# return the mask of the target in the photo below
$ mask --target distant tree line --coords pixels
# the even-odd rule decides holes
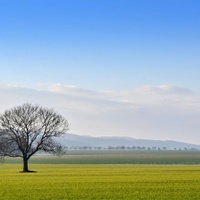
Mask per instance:
[[[175,148],[159,147],[155,147],[157,146],[152,147],[138,146],[126,146],[123,145],[119,146],[110,146],[106,147],[98,146],[94,147],[88,146],[74,146],[66,147],[67,149],[76,150],[176,150],[178,151],[183,150],[187,151],[185,150],[199,150],[194,148],[189,148],[185,147],[183,148],[179,148],[173,147]]]

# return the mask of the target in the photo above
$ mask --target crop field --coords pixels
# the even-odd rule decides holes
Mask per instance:
[[[85,200],[89,199],[93,200],[98,199],[113,200],[138,200],[142,199],[146,200],[150,199],[155,200],[167,200],[171,199],[178,200],[194,200],[200,199],[200,151],[108,151],[69,151],[68,154],[62,157],[48,156],[35,156],[30,159],[30,170],[36,170],[36,173],[19,173],[22,169],[22,159],[11,159],[7,158],[0,166],[0,199],[5,200],[29,200],[33,199],[38,200]]]
[[[116,150],[112,151],[108,150],[80,150],[82,151],[77,150],[67,151],[67,155],[61,157],[51,156],[35,156],[30,159],[30,163],[37,164],[143,164],[170,165],[174,164],[191,165],[195,165],[200,164],[200,151],[156,151],[130,151]],[[15,159],[6,159],[6,163],[13,163],[17,164],[22,162],[22,160],[17,158]]]
[[[190,199],[194,200],[200,199],[200,166],[196,166],[192,165],[188,166],[140,165],[96,165],[78,164],[74,165],[70,164],[30,164],[31,169],[37,170],[37,173],[19,173],[21,166],[20,164],[0,164],[0,199],[7,200],[23,200],[27,199],[48,200],[65,200],[103,199],[107,200],[112,199],[118,200],[145,199],[159,200],[180,199]]]

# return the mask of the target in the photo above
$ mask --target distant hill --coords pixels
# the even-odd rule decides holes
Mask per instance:
[[[108,148],[109,146],[114,147],[120,146],[131,147],[142,147],[149,148],[147,147],[154,148],[152,147],[161,148],[162,150],[163,147],[169,149],[185,149],[183,148],[192,149],[196,149],[200,150],[200,145],[198,145],[187,143],[174,141],[166,140],[154,140],[136,139],[128,137],[98,137],[84,136],[72,134],[67,134],[67,135],[61,138],[61,143],[66,146],[71,147],[81,147],[85,146],[93,148],[98,147]]]

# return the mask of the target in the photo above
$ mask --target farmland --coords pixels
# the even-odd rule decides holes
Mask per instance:
[[[77,150],[73,151],[67,151],[67,155],[61,157],[51,156],[35,156],[30,159],[30,163],[37,164],[145,164],[168,165],[178,164],[187,165],[193,165],[200,164],[200,151],[178,151],[180,150],[172,151],[151,151],[143,150],[138,151],[130,150],[132,151],[116,150],[112,151],[108,150],[80,150],[82,151]],[[22,162],[22,160],[17,158],[15,159],[6,159],[6,163],[13,163],[17,164]]]
[[[185,166],[143,165],[96,165],[78,164],[74,165],[66,164],[31,164],[30,168],[37,170],[37,173],[19,173],[21,166],[20,164],[1,164],[0,167],[0,198],[5,200],[10,199],[16,200],[35,199],[39,200],[66,199],[106,199],[104,200],[113,199],[119,200],[120,199],[164,199],[200,199],[200,166]]]
[[[0,199],[4,199],[23,200],[28,199],[47,200],[56,199],[69,200],[106,199],[104,200],[112,199],[117,200],[122,199],[126,200],[135,199],[157,199],[161,200],[170,199],[200,199],[200,151],[111,151],[106,150],[96,151],[90,151],[69,151],[64,157],[46,156],[38,155],[30,159],[30,169],[38,171],[35,173],[19,173],[22,168],[22,160],[18,158],[7,158],[0,166]]]

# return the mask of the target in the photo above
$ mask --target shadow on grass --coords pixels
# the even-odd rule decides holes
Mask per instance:
[[[18,173],[37,173],[37,171],[27,170],[29,171],[21,171]]]

